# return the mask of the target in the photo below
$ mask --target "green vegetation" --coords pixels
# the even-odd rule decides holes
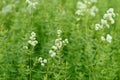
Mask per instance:
[[[0,80],[120,80],[120,0],[98,0],[94,3],[89,3],[89,1],[95,1],[97,0],[29,0],[0,0]],[[96,30],[95,27],[96,24],[101,24],[101,19],[105,19],[104,16],[110,8],[114,9],[114,13],[113,20],[110,18],[112,20],[108,20],[109,29],[105,24],[100,30]],[[80,8],[76,8],[78,1],[87,4],[87,10],[84,5]],[[96,6],[95,14],[88,13],[92,6]],[[78,11],[82,9],[83,9],[83,13],[82,13]],[[114,20],[113,24],[109,22]],[[109,35],[109,38],[106,37]],[[77,9],[78,12],[76,13]],[[102,41],[101,39],[102,36]]]

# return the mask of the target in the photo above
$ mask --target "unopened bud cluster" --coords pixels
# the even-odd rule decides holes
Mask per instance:
[[[27,50],[28,48],[28,46],[23,46],[23,49]]]
[[[47,64],[47,59],[42,59],[44,58],[40,57],[39,56],[38,61],[41,65],[41,66],[45,66],[46,62]]]
[[[28,42],[30,45],[35,46],[39,43],[38,42],[36,39],[36,33],[34,32],[32,32],[30,38],[30,40]]]
[[[58,50],[63,49],[61,48],[68,44],[68,39],[62,40],[61,35],[62,31],[60,30],[58,30],[57,33],[58,38],[55,40],[55,44],[54,44],[49,52],[49,53],[51,57],[55,57],[57,53],[57,51],[60,51]]]

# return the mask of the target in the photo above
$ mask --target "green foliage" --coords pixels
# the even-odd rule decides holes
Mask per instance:
[[[98,0],[98,2],[94,4],[98,7],[99,12],[97,13],[95,17],[91,17],[87,12],[84,16],[82,16],[80,21],[76,21],[76,17],[75,12],[77,9],[75,4],[79,1],[85,1],[83,0],[32,0],[38,2],[35,9],[29,8],[29,4],[24,0],[0,0],[0,80],[120,80],[120,45],[119,47],[120,41],[120,11],[119,7],[120,3],[120,0]],[[109,8],[113,8],[116,15],[115,19],[115,23],[110,25],[110,29],[105,28],[105,29],[98,31],[95,30],[95,24],[100,22],[106,12]],[[54,42],[57,37],[57,30],[63,30],[61,36],[63,40],[67,38],[69,43],[60,50],[58,57],[50,58],[49,51],[54,44]],[[36,34],[36,39],[38,43],[36,46],[32,47],[28,42],[30,35],[33,30]],[[101,40],[101,36],[109,33],[112,35],[112,42],[108,43]],[[40,57],[47,59],[47,63],[43,67],[38,61],[39,56]],[[28,47],[28,49],[23,49],[24,45]]]

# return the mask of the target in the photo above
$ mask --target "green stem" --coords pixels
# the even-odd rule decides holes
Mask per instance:
[[[62,64],[62,49],[60,49],[59,53],[59,57],[60,67]]]
[[[30,67],[29,65],[30,71],[30,80],[32,80],[32,75],[31,77],[32,71],[32,69],[31,66],[32,68],[31,63],[31,53],[30,55]]]
[[[29,76],[29,80],[32,80],[32,56],[34,48],[35,47],[32,47],[29,57],[29,69],[30,71]]]
[[[29,65],[30,73],[30,77],[29,75],[30,80],[32,80],[32,56],[34,48],[35,47],[32,47],[31,52],[29,57],[30,61]],[[32,7],[31,9],[30,16],[31,14],[30,21],[31,25],[29,26],[31,26],[31,30],[32,30],[33,24],[32,20],[33,18]]]

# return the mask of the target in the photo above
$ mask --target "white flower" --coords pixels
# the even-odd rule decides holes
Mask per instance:
[[[96,6],[92,6],[92,8],[90,10],[90,15],[94,17],[96,12],[98,12],[98,8]]]
[[[95,26],[95,30],[99,30],[99,27],[97,26]]]
[[[106,41],[105,40],[110,43],[112,42],[112,36],[109,34],[107,34],[106,38],[102,36],[101,39],[102,41]]]
[[[87,8],[86,4],[82,3],[83,2],[78,1],[77,6],[78,9],[85,10]]]
[[[26,0],[26,3],[28,3],[28,7],[32,8],[36,8],[36,4],[37,6],[38,2],[33,2],[29,0]]]
[[[77,9],[78,9],[75,13],[76,15],[80,15],[83,16],[84,15],[84,11],[85,13],[87,9],[87,5],[85,3],[78,1],[77,4]]]
[[[61,38],[60,39],[56,39],[55,41],[55,45],[59,50],[62,46],[62,43]]]
[[[64,43],[68,43],[67,44],[69,43],[68,40],[68,39],[63,40],[66,42]]]
[[[39,3],[37,2],[32,2],[34,3],[30,3],[29,6],[30,7],[35,9],[37,4]]]
[[[107,27],[108,29],[110,27],[108,23],[107,24],[107,20],[103,19],[101,19],[101,23],[102,25]]]
[[[113,8],[109,8],[107,11],[107,13],[113,13],[114,11],[114,9]]]
[[[36,39],[34,42],[35,45],[39,43],[38,42]]]
[[[106,39],[110,44],[112,41],[112,36],[109,34],[108,33]]]
[[[114,24],[114,19],[112,18],[112,14],[109,13],[104,15],[104,19],[106,19],[112,22],[110,23],[113,24]]]
[[[46,63],[47,63],[47,59],[44,59],[43,62]]]
[[[62,32],[63,31],[59,30],[57,32],[58,37],[60,37]]]
[[[29,40],[28,43],[31,44],[32,42],[33,41]]]
[[[62,43],[64,44],[62,45],[67,45],[69,43],[68,40],[69,39],[65,39]]]
[[[36,33],[34,32],[32,32],[30,38],[30,40],[28,42],[30,45],[35,46],[39,43],[38,42],[36,39]]]
[[[36,33],[34,31],[33,33],[32,31],[31,36],[36,37]]]
[[[58,48],[56,46],[52,46],[52,49],[56,51]]]
[[[44,67],[46,65],[44,63],[40,63],[42,64],[40,65]]]
[[[112,19],[112,14],[108,13],[107,13],[105,14],[104,14],[103,18],[109,20],[110,20],[111,17]]]
[[[56,56],[56,52],[55,52],[52,50],[50,50],[49,53],[51,57],[55,57]]]
[[[107,13],[111,13],[114,18],[115,16],[114,10],[115,9],[111,8],[107,10]]]
[[[101,24],[104,25],[108,24],[107,21],[108,20],[102,19],[101,20]]]
[[[37,39],[33,36],[30,36],[30,40],[35,40]]]
[[[95,30],[99,30],[100,28],[104,28],[99,24],[95,24]]]
[[[38,60],[38,62],[42,62],[42,57],[39,57]]]
[[[105,38],[105,37],[102,36],[101,39],[103,41],[107,40]]]
[[[114,24],[115,22],[113,18],[110,18],[111,24]]]
[[[33,41],[29,40],[28,43],[33,46],[36,46],[38,43],[38,41],[34,40],[36,41]]]
[[[33,46],[36,46],[36,42],[32,41],[30,44]]]
[[[39,63],[41,63],[41,66],[45,66],[45,63],[47,63],[47,59],[43,59],[42,57],[39,57],[38,60]]]
[[[63,32],[60,30],[58,30],[57,33],[59,35]]]
[[[62,46],[62,42],[60,41],[58,42],[55,43],[55,44],[58,48],[59,50]]]
[[[63,39],[59,36],[58,35],[58,37],[55,41],[55,44],[53,45],[51,50],[49,50],[49,53],[51,57],[55,57],[58,51],[60,51],[64,45],[65,46],[67,43],[68,45],[68,39],[62,40]],[[58,30],[57,33],[59,35],[61,34],[63,32],[60,30]]]
[[[83,15],[83,12],[80,10],[78,10],[74,13],[77,15]]]
[[[98,24],[95,25],[95,30],[99,30],[99,28],[103,28],[103,26],[107,26],[105,27],[110,28],[110,24],[109,26],[108,21],[112,22],[110,23],[112,24],[116,23],[115,22],[113,18],[115,15],[114,10],[115,9],[111,8],[110,9],[109,8],[105,14],[104,15],[102,20],[101,18],[101,26]]]

